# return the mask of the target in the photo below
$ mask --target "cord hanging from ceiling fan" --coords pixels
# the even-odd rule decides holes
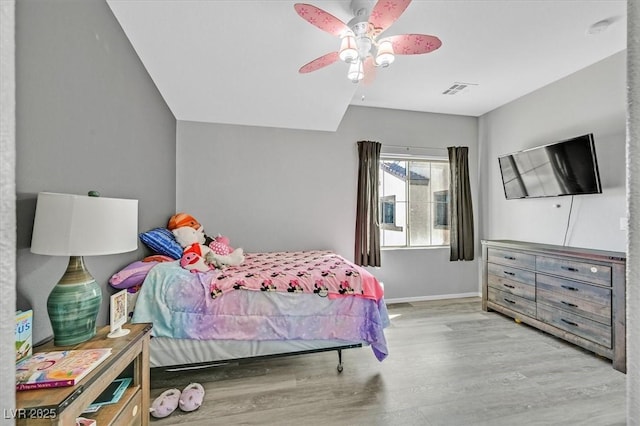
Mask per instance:
[[[369,10],[369,2],[365,0],[352,0],[351,5],[354,17],[346,24],[336,17],[317,7],[309,4],[299,3],[294,5],[296,12],[309,23],[341,39],[339,50],[325,54],[304,65],[299,69],[299,73],[308,73],[318,70],[341,60],[349,65],[347,76],[352,82],[357,83],[364,79],[367,83],[373,80],[376,67],[388,67],[395,59],[395,55],[414,55],[428,53],[438,49],[442,44],[441,40],[435,36],[422,34],[405,34],[379,38],[382,33],[386,30],[400,17],[410,4],[412,0],[378,0],[374,7]]]

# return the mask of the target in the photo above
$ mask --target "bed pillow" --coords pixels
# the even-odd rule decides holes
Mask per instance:
[[[156,253],[168,256],[176,260],[182,258],[183,249],[177,242],[172,232],[165,228],[156,228],[140,234],[139,236],[141,241],[148,247]]]
[[[147,256],[141,260],[144,262],[168,262],[176,260],[168,256],[159,254],[155,254],[153,255]]]
[[[137,261],[130,264],[117,273],[112,276],[109,280],[111,286],[118,289],[129,289],[129,288],[141,285],[149,271],[152,267],[159,263],[154,261],[147,262],[141,261]]]

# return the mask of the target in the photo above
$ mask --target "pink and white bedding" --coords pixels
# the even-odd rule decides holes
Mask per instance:
[[[293,252],[247,253],[242,265],[225,269],[218,274],[211,280],[210,289],[211,297],[215,298],[223,294],[237,289],[316,294],[323,297],[357,296],[377,300],[383,298],[383,289],[379,282],[366,270],[329,251],[303,251]]]
[[[333,253],[325,251],[303,252],[247,253],[243,265],[202,273],[192,273],[180,267],[178,261],[159,263],[150,270],[138,294],[132,322],[153,322],[152,335],[177,339],[253,341],[332,340],[370,345],[375,356],[381,361],[389,354],[383,330],[389,323],[381,285],[370,273]]]

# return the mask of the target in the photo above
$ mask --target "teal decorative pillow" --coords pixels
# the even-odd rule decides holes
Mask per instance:
[[[139,237],[144,244],[156,253],[168,256],[174,259],[179,259],[182,257],[183,251],[182,247],[178,244],[172,232],[165,228],[156,228],[140,234]]]

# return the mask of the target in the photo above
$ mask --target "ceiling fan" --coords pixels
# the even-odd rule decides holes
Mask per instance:
[[[416,34],[405,34],[379,38],[381,34],[397,20],[411,2],[411,0],[380,0],[371,8],[372,1],[368,0],[352,0],[350,5],[355,17],[346,24],[331,14],[313,5],[301,3],[294,4],[295,10],[303,19],[322,30],[341,38],[341,43],[338,51],[328,53],[315,59],[304,65],[299,69],[299,73],[308,73],[325,67],[339,60],[350,64],[347,75],[349,79],[357,83],[366,77],[365,82],[371,81],[375,74],[375,67],[388,67],[394,60],[396,55],[412,55],[428,53],[438,49],[442,43],[440,39],[432,35]]]

